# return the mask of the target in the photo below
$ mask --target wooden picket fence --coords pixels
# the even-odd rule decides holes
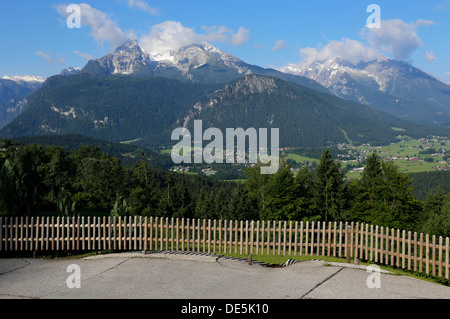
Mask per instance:
[[[356,223],[280,221],[241,221],[140,217],[135,216],[118,218],[114,217],[12,217],[0,218],[0,253],[11,251],[94,251],[106,250],[127,251],[155,251],[162,250],[204,252],[217,254],[307,256],[326,256],[358,258],[367,261],[415,271],[449,279],[449,260],[450,244],[449,239],[430,235],[385,227]]]

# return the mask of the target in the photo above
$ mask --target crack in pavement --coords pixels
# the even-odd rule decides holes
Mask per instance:
[[[0,296],[4,296],[11,297],[15,299],[19,298],[28,299],[40,299],[37,297],[27,296],[21,295],[17,295],[4,293],[0,293]]]
[[[28,264],[19,267],[15,269],[2,273],[0,273],[0,276],[8,274],[13,272],[24,268],[30,265],[32,263],[24,259],[20,259],[23,261],[27,263]]]
[[[93,279],[104,274],[109,271],[115,268],[120,266],[126,262],[127,262],[133,258],[127,258],[127,259],[97,274],[83,280],[81,280],[81,283],[83,283]],[[68,288],[61,288],[44,295],[40,296],[41,297],[36,297],[36,299],[42,299],[48,297],[66,289]]]
[[[300,297],[300,299],[304,299],[304,298],[315,290],[323,284],[338,274],[343,270],[345,269],[345,267],[341,267],[340,269],[333,274],[326,278],[322,281],[316,285],[305,294],[304,295]]]

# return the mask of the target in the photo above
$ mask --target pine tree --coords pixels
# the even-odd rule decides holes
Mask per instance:
[[[266,186],[266,206],[262,213],[262,219],[267,220],[296,220],[298,216],[295,207],[294,184],[294,177],[289,166],[283,165],[278,172],[270,177]]]
[[[316,170],[315,199],[315,208],[325,221],[334,220],[339,220],[341,216],[344,203],[344,175],[341,171],[340,162],[335,162],[332,158],[330,151],[326,148],[321,157],[320,162]]]
[[[450,237],[450,195],[445,195],[440,187],[434,191],[430,191],[424,203],[423,215],[421,219],[421,223],[422,227],[421,231],[425,233],[432,234],[437,236]]]
[[[303,166],[298,172],[294,180],[294,186],[295,208],[298,216],[298,220],[307,219],[313,218],[315,213],[313,200],[314,200],[314,182],[313,173],[307,168]]]
[[[266,207],[266,185],[270,177],[267,175],[261,174],[261,167],[259,163],[253,167],[247,168],[245,172],[246,178],[246,182],[248,186],[249,195],[251,199],[255,201],[258,205],[259,211],[264,211]]]
[[[249,192],[248,187],[244,184],[238,184],[236,188],[232,192],[227,211],[224,219],[231,220],[259,220],[259,214],[258,207],[255,200],[249,197]]]

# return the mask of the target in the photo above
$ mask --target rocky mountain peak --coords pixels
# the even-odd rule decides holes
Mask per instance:
[[[226,90],[231,90],[232,94],[242,93],[245,94],[253,94],[266,92],[269,94],[273,93],[278,87],[276,82],[274,78],[256,75],[247,75],[239,80],[232,84],[228,85]]]

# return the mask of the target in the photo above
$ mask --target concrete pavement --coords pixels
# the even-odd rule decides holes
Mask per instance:
[[[104,255],[81,259],[0,259],[0,299],[14,298],[63,299],[212,299],[379,299],[450,299],[450,288],[413,278],[382,273],[370,273],[362,269],[356,269],[351,265],[327,263],[323,261],[300,262],[283,268],[270,268],[257,264],[249,266],[247,262],[209,256],[174,254],[156,254],[124,253],[126,254]],[[69,288],[68,285],[75,283],[78,272],[67,268],[74,264],[80,267],[80,288]],[[381,288],[369,288],[367,284],[369,276],[378,276],[369,282],[379,282]]]

